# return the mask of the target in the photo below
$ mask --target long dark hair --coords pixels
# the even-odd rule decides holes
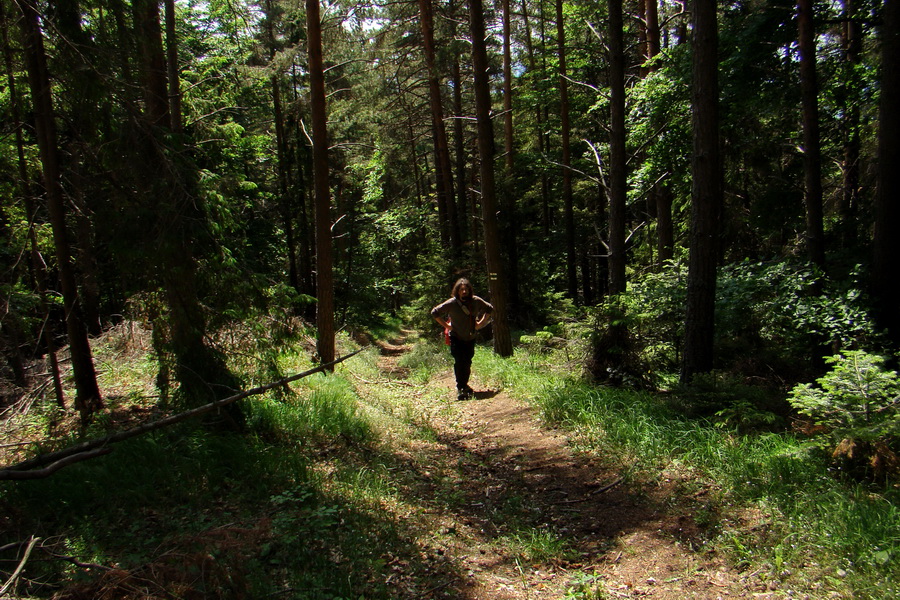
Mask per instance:
[[[464,286],[468,286],[474,296],[474,291],[470,282],[467,278],[459,278],[455,283],[452,289],[452,296],[459,299],[459,293],[460,289]]]

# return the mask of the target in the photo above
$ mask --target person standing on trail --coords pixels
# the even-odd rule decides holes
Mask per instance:
[[[468,279],[461,278],[453,285],[451,297],[433,308],[431,314],[435,321],[442,326],[449,337],[450,352],[454,359],[454,370],[458,399],[463,400],[471,397],[474,393],[468,383],[471,371],[471,365],[474,354],[476,331],[489,323],[489,316],[493,311],[493,306],[478,296],[474,295],[472,285]]]

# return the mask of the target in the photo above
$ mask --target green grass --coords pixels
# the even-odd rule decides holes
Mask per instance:
[[[183,594],[190,589],[208,598],[275,597],[292,599],[391,598],[398,592],[385,581],[392,564],[404,564],[404,573],[417,573],[420,593],[443,582],[426,579],[434,570],[423,554],[423,540],[435,536],[423,519],[436,505],[454,512],[471,502],[458,482],[468,458],[447,456],[447,464],[434,465],[436,434],[430,422],[433,416],[451,417],[457,408],[442,388],[427,381],[452,367],[446,348],[432,341],[420,341],[400,362],[411,374],[401,382],[377,369],[378,353],[371,349],[340,365],[334,374],[312,376],[276,392],[242,401],[248,429],[239,435],[185,424],[117,444],[110,455],[65,468],[49,479],[0,483],[0,545],[39,535],[53,552],[104,565],[113,564],[137,578],[156,578],[158,596]],[[819,451],[786,433],[740,434],[700,418],[688,418],[674,408],[683,405],[675,396],[592,387],[579,380],[579,363],[571,346],[555,350],[543,347],[502,359],[481,344],[475,356],[474,378],[537,405],[546,421],[571,429],[577,444],[619,470],[635,494],[662,481],[674,487],[667,501],[673,513],[691,514],[705,535],[696,542],[728,552],[737,566],[816,597],[897,598],[900,555],[899,493],[894,487],[853,484],[836,477]],[[495,541],[525,570],[531,564],[567,557],[566,538],[526,518],[523,498],[509,497],[498,503],[494,517],[504,533]],[[57,583],[98,582],[85,569],[44,555],[28,564],[28,584],[21,583],[17,593],[49,598]],[[147,385],[146,357],[134,352],[116,361],[114,349],[106,351],[109,379],[122,392],[112,405],[125,411]],[[602,586],[588,575],[574,579],[567,598],[603,598]],[[311,367],[307,354],[284,348],[277,367],[287,374]],[[45,430],[55,410],[33,411],[24,425],[30,433]],[[0,554],[0,581],[15,568],[19,556],[14,549]],[[438,504],[422,497],[424,480]]]
[[[839,590],[849,587],[857,598],[886,598],[898,596],[900,549],[900,514],[894,489],[843,481],[828,470],[828,463],[815,448],[787,433],[737,435],[702,419],[687,419],[672,411],[663,396],[646,393],[590,387],[576,382],[546,389],[537,399],[546,420],[577,430],[584,445],[618,461],[618,466],[648,481],[667,477],[679,482],[685,498],[702,487],[709,491],[705,513],[694,513],[710,527],[710,542],[727,549],[748,568],[768,569],[774,577],[791,578],[813,588],[823,585]],[[750,507],[764,515],[753,532],[744,531],[735,517]]]

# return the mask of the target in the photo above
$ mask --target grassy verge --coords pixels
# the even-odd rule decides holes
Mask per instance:
[[[9,595],[66,599],[97,597],[169,598],[173,597],[325,599],[422,597],[437,589],[449,593],[467,574],[459,565],[441,562],[440,546],[458,542],[457,524],[435,522],[436,513],[463,513],[474,500],[463,495],[460,479],[478,471],[473,456],[440,456],[432,419],[457,410],[446,392],[427,383],[450,366],[445,349],[435,343],[418,343],[399,360],[397,374],[380,370],[376,351],[370,349],[338,367],[336,374],[306,378],[283,390],[244,401],[248,430],[237,435],[184,425],[119,444],[109,456],[66,468],[47,480],[0,483],[0,586],[9,579],[32,535],[41,539]],[[739,434],[675,412],[671,397],[588,386],[579,380],[578,360],[570,350],[520,349],[508,360],[479,345],[473,372],[482,382],[537,404],[546,420],[572,429],[581,448],[611,462],[635,485],[667,488],[672,511],[693,517],[700,533],[691,543],[727,551],[739,566],[814,597],[897,598],[900,525],[896,488],[843,483],[827,470],[827,461],[799,439],[783,434]],[[148,384],[154,376],[145,355],[133,351],[133,360],[116,355],[104,364],[104,375],[119,390],[105,420],[146,418]],[[521,519],[521,507],[498,505],[494,521],[505,526],[496,543],[525,562],[566,554],[565,541]],[[298,372],[310,367],[305,353],[284,348],[277,357],[280,372]],[[50,410],[33,412],[24,430],[36,436],[59,416]]]
[[[324,599],[397,597],[395,585],[383,575],[390,561],[401,561],[411,569],[427,570],[405,517],[412,511],[388,444],[407,414],[400,403],[387,398],[364,400],[356,393],[359,380],[378,377],[371,350],[340,366],[333,375],[314,375],[269,394],[242,401],[242,409],[247,418],[246,430],[239,433],[213,430],[186,423],[116,445],[112,454],[63,469],[48,479],[0,483],[0,585],[13,580],[3,597],[53,597],[59,600],[102,597],[157,598],[271,598]],[[154,375],[142,351],[104,363],[104,375],[117,389],[89,436],[149,418],[146,390]],[[26,430],[35,438],[61,427],[56,411],[33,411],[29,428],[3,432],[2,443]],[[300,372],[311,366],[305,353],[284,351],[278,359],[281,372]],[[38,539],[27,561],[22,562],[31,539]],[[20,563],[25,567],[14,582],[11,575]],[[100,356],[114,354],[110,348],[100,348]]]
[[[692,516],[702,534],[689,542],[728,552],[739,566],[779,582],[779,589],[803,589],[813,597],[900,598],[900,492],[891,484],[873,485],[843,480],[830,469],[828,458],[805,440],[788,433],[736,433],[703,419],[686,419],[672,407],[678,404],[672,396],[590,386],[570,374],[547,370],[553,359],[535,366],[533,356],[519,355],[505,361],[480,353],[475,367],[500,382],[509,392],[533,400],[547,421],[573,430],[581,448],[611,461],[633,484],[663,486],[670,491],[672,510]]]

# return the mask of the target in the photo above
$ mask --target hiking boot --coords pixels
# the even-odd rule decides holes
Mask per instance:
[[[457,391],[457,398],[459,401],[466,400],[468,397],[466,390],[463,388],[459,388]]]

